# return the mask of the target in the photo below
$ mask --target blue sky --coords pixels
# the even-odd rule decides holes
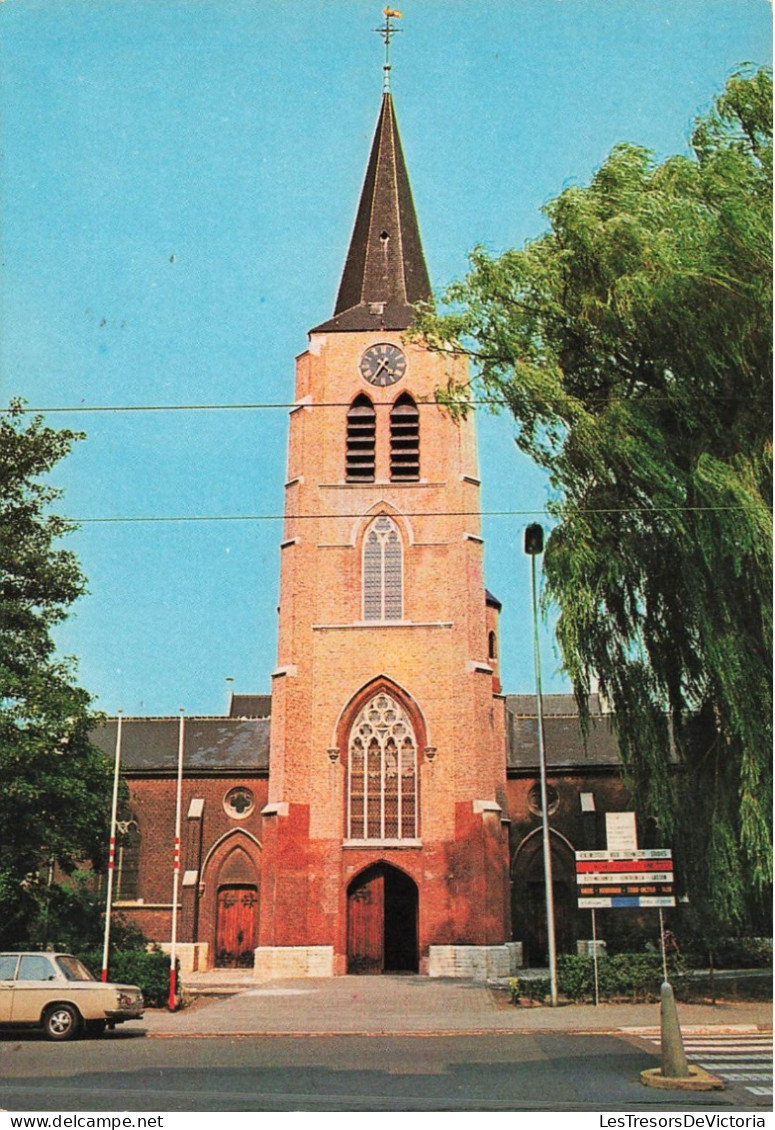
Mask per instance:
[[[294,358],[306,345],[306,330],[331,315],[383,87],[380,3],[373,0],[7,0],[0,4],[0,149],[2,153],[0,402],[22,395],[31,406],[52,408],[287,403],[293,396]],[[500,252],[544,231],[541,207],[569,183],[585,183],[615,143],[632,140],[662,156],[686,150],[691,126],[737,64],[771,62],[771,6],[765,0],[407,0],[393,50],[393,93],[431,277],[438,290],[465,271],[467,252],[477,243]],[[287,412],[268,410],[51,413],[50,422],[89,433],[54,475],[66,492],[58,510],[85,521],[68,542],[80,556],[91,589],[56,636],[61,651],[79,658],[80,679],[105,711],[154,714],[223,712],[229,676],[237,692],[268,691],[273,670]],[[484,416],[479,422],[483,510],[516,513],[485,518],[487,586],[502,600],[502,677],[509,692],[533,689],[528,566],[521,549],[523,526],[539,518],[547,497],[544,479],[514,448],[509,418]],[[565,688],[549,634],[543,645],[544,690]],[[140,522],[148,518],[236,517],[266,515],[253,521]]]

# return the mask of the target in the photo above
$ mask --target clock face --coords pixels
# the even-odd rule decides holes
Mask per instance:
[[[360,371],[365,380],[376,386],[386,386],[394,384],[402,378],[406,372],[407,360],[401,349],[394,345],[387,343],[380,343],[371,347],[364,352],[360,362]]]

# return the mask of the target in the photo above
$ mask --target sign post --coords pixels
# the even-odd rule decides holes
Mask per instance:
[[[672,854],[670,849],[639,850],[629,847],[618,850],[576,852],[576,867],[578,908],[590,908],[592,915],[593,950],[596,1005],[599,998],[596,927],[596,909],[603,908],[657,907],[659,911],[661,946],[665,983],[667,976],[663,921],[663,906],[675,906]],[[626,842],[630,842],[629,821],[620,827]],[[609,843],[612,837],[616,843],[617,835],[611,836],[612,826],[608,823]],[[624,813],[611,815],[629,816],[633,814]]]

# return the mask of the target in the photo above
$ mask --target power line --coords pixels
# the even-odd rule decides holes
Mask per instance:
[[[319,520],[347,519],[354,520],[370,517],[363,513],[337,513],[314,514],[260,514],[238,515],[182,515],[69,517],[63,520],[81,525],[96,524],[210,523]],[[676,506],[580,508],[575,513],[592,515],[617,514],[702,513],[743,512],[749,508],[742,506]],[[545,508],[524,509],[455,511],[429,511],[401,512],[401,517],[412,518],[437,518],[458,517],[475,519],[479,517],[513,517],[542,515],[548,517],[553,517]]]
[[[132,413],[195,412],[277,410],[329,408],[350,408],[352,401],[302,401],[163,405],[86,405],[23,407],[19,410],[24,414],[109,414]],[[504,398],[487,397],[453,401],[449,405],[436,399],[416,398],[415,403],[421,406],[435,406],[441,408],[457,407],[465,408],[481,406],[488,407],[508,407],[509,401]],[[707,401],[736,402],[769,402],[768,397],[755,395],[702,393],[702,400]],[[664,395],[647,394],[631,398],[636,405],[646,402],[669,402],[675,398]],[[392,406],[393,401],[374,401],[376,406]],[[7,407],[0,411],[8,411]]]
[[[227,404],[140,405],[88,406],[25,407],[20,410],[25,414],[80,413],[100,414],[170,412],[183,412],[240,411],[312,408],[350,408],[352,401],[340,402],[319,401],[309,402],[303,400],[291,402],[266,402]],[[434,399],[416,399],[415,403],[419,405],[447,407]],[[478,404],[491,404],[496,402],[486,400],[472,400],[464,402],[466,407]],[[373,401],[377,405],[391,406],[393,401]],[[499,402],[505,405],[505,400]]]

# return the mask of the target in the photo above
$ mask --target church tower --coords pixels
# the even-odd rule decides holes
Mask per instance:
[[[291,409],[280,591],[278,655],[273,677],[269,793],[263,816],[260,922],[256,969],[259,977],[432,970],[437,955],[464,947],[498,947],[509,940],[508,828],[503,809],[506,773],[503,707],[495,665],[496,601],[485,592],[474,419],[454,420],[433,400],[436,387],[465,377],[465,360],[430,352],[422,343],[405,339],[417,301],[430,300],[431,289],[391,95],[385,91],[333,316],[309,332],[309,349],[297,359],[295,403]]]

